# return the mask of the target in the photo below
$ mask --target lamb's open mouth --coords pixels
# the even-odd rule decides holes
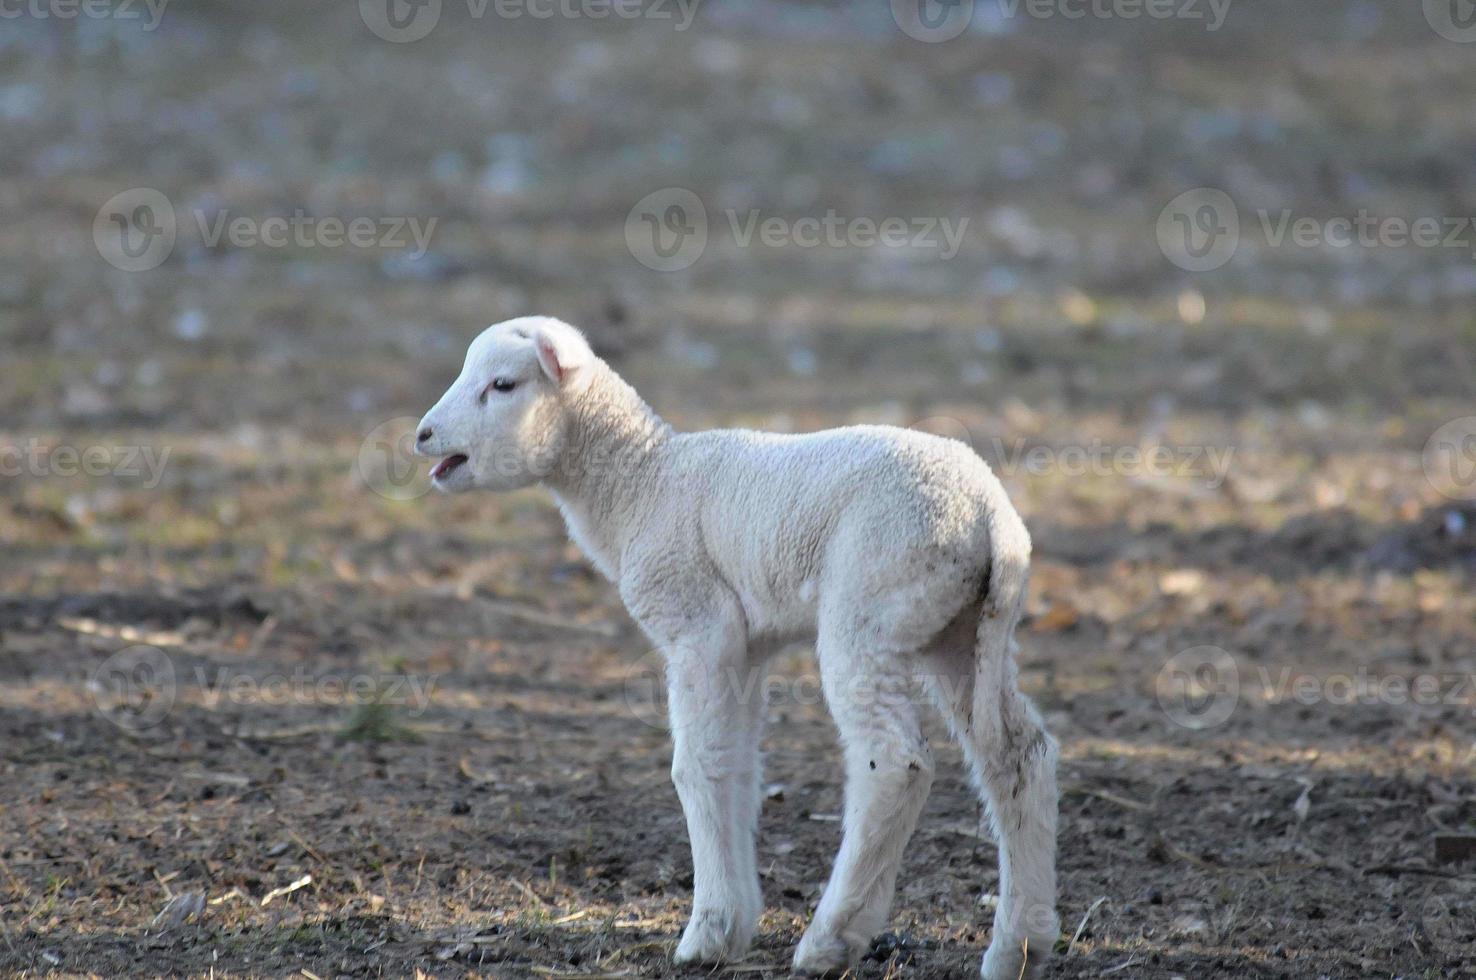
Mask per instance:
[[[434,467],[431,473],[432,479],[444,479],[468,460],[468,455],[458,453],[448,456]]]

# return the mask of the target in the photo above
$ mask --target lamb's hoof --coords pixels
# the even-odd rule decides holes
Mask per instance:
[[[750,938],[740,926],[736,915],[730,911],[719,909],[696,910],[684,931],[674,956],[674,962],[680,965],[695,964],[719,964],[740,958],[747,950]]]
[[[1051,953],[1051,943],[1044,938],[1037,940],[1026,940],[1020,939],[1008,941],[997,939],[986,950],[981,966],[981,980],[1029,980],[1041,976],[1042,966]]]
[[[852,967],[860,958],[860,950],[851,948],[841,937],[834,935],[821,935],[811,931],[804,934],[794,956],[793,969],[795,973],[815,977],[838,975]]]

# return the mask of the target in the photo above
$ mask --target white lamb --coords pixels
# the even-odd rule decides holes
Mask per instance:
[[[554,493],[574,539],[618,589],[631,614],[666,657],[674,751],[672,776],[686,816],[694,864],[694,907],[675,954],[678,963],[731,961],[747,952],[762,906],[754,849],[760,798],[761,689],[742,680],[784,643],[814,639],[824,692],[844,747],[846,774],[843,841],[826,890],[793,958],[797,971],[828,974],[854,965],[885,926],[904,848],[928,794],[935,768],[911,691],[926,688],[961,744],[988,806],[1000,845],[1000,898],[980,974],[987,980],[1013,980],[1035,973],[1055,942],[1056,748],[1016,681],[1013,635],[1026,587],[1031,540],[989,466],[961,442],[889,427],[854,427],[796,436],[737,430],[676,433],[591,349],[576,328],[547,317],[524,317],[491,326],[471,344],[460,376],[421,422],[416,448],[424,455],[445,457],[431,472],[442,491],[509,490],[541,482]]]

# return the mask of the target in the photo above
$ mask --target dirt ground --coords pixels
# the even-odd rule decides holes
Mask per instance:
[[[1257,209],[1316,217],[1476,215],[1476,47],[1441,38],[1415,5],[1237,2],[1218,31],[1192,21],[1008,17],[981,1],[965,36],[939,44],[907,38],[883,6],[709,2],[682,31],[668,21],[476,16],[448,0],[431,35],[406,44],[376,38],[354,5],[180,3],[150,31],[118,17],[58,21],[28,14],[0,24],[0,446],[0,895],[0,974],[7,976],[782,977],[838,847],[841,794],[835,740],[802,648],[776,661],[759,848],[766,907],[753,955],[717,971],[671,965],[692,882],[651,651],[537,489],[501,497],[431,495],[396,441],[455,375],[466,340],[488,322],[532,311],[570,318],[680,428],[742,424],[797,431],[861,421],[918,426],[969,440],[1000,472],[1037,542],[1021,677],[1061,743],[1061,939],[1048,978],[1476,977],[1476,866],[1459,853],[1476,828],[1476,505],[1425,450],[1441,425],[1476,413],[1472,248],[1300,247],[1269,242]],[[900,880],[891,933],[856,976],[924,980],[973,976],[988,936],[997,860],[955,748],[932,722],[940,772]],[[960,251],[740,245],[725,213],[970,219]],[[196,218],[290,216],[437,219],[428,249],[206,243]],[[1220,269],[1184,271],[1155,244],[1155,221],[1178,193],[1224,188],[1243,212],[1241,249]],[[162,191],[179,217],[179,241],[161,266],[131,273],[102,260],[92,225],[108,198],[136,186]],[[708,249],[688,269],[654,272],[627,245],[626,216],[645,195],[676,185],[699,194],[709,214]]]

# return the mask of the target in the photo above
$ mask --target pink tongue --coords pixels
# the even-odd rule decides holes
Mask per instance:
[[[467,461],[468,457],[462,454],[457,454],[448,457],[440,462],[432,471],[432,477],[440,477],[445,475],[458,466]]]

